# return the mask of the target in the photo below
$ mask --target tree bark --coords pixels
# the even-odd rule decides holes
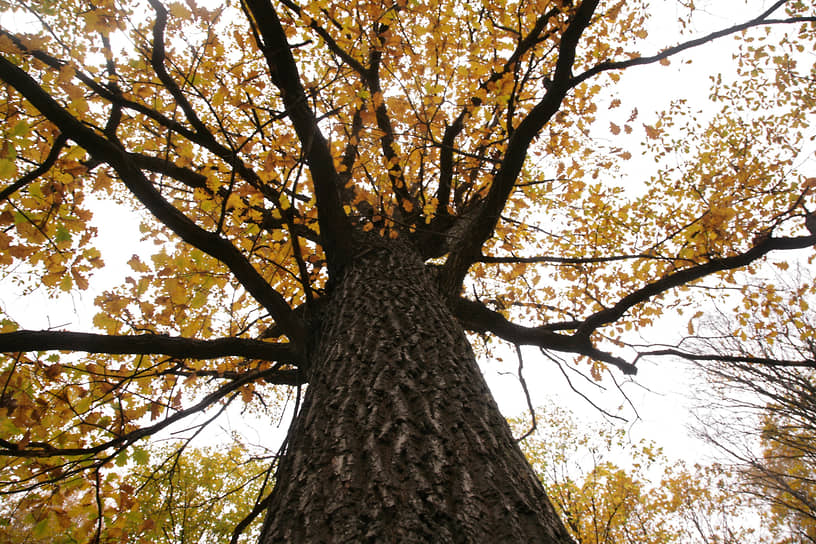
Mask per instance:
[[[261,544],[302,542],[497,543],[501,542],[572,543],[532,470],[516,444],[482,376],[462,328],[445,305],[430,274],[415,251],[400,242],[370,241],[355,246],[356,254],[329,295],[320,316],[319,332],[311,355],[310,382],[281,464],[260,540]]]

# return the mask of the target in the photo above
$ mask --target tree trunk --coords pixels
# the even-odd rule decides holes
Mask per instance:
[[[430,274],[412,249],[401,243],[370,242],[355,249],[356,256],[346,268],[321,311],[319,333],[311,357],[310,382],[279,471],[260,543],[284,542],[469,543],[572,543],[528,463],[521,453],[482,376],[464,332],[438,294]]]

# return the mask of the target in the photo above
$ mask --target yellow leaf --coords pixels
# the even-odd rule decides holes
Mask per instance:
[[[130,260],[127,261],[127,263],[135,272],[145,273],[150,271],[150,268],[141,261],[137,254],[133,254]]]
[[[281,209],[283,210],[287,209],[291,207],[291,204],[286,194],[282,193],[281,193],[279,197],[279,204]]]
[[[70,83],[73,78],[75,77],[76,73],[75,69],[71,65],[65,64],[59,70],[59,74],[57,80],[60,84],[65,84]]]
[[[4,179],[8,179],[17,177],[17,167],[15,161],[3,158],[0,161],[0,178]]]
[[[172,302],[175,304],[181,305],[186,303],[188,296],[187,291],[183,285],[179,281],[175,280],[167,280],[168,289]]]

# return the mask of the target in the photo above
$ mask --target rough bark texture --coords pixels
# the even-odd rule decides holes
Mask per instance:
[[[311,380],[282,465],[260,542],[372,542],[565,543],[572,542],[555,514],[546,494],[517,446],[484,381],[463,330],[445,306],[426,268],[413,250],[402,244],[384,242],[357,247],[354,261],[347,267],[322,311],[320,333],[312,357]]]

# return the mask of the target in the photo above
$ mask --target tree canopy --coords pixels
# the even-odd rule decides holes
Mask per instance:
[[[145,461],[139,442],[208,409],[216,415],[234,401],[262,413],[308,379],[311,320],[350,260],[361,257],[355,236],[402,240],[420,251],[450,310],[473,336],[570,355],[595,379],[636,372],[639,359],[687,353],[630,335],[669,314],[695,310],[700,296],[713,298],[729,309],[734,337],[764,338],[786,324],[803,323],[810,278],[791,289],[777,289],[764,264],[811,256],[816,239],[816,178],[807,172],[816,77],[810,58],[816,41],[814,3],[782,0],[741,12],[711,34],[695,33],[696,3],[596,0],[365,2],[244,0],[239,2],[72,0],[57,3],[1,0],[0,5],[0,107],[3,141],[0,151],[0,266],[21,292],[94,293],[94,330],[28,330],[18,327],[20,308],[4,307],[0,333],[0,418],[1,494],[44,493],[55,507],[49,523],[86,516],[100,529],[120,522],[105,514],[106,470]],[[712,80],[706,116],[677,89],[669,110],[644,120],[637,97],[616,95],[617,82],[641,65],[686,61],[717,39],[734,45],[733,69]],[[155,243],[152,255],[135,252],[118,288],[95,292],[94,273],[105,266],[105,248],[95,245],[97,229],[119,229],[122,220],[93,216],[100,199],[114,202],[135,217],[144,240]],[[681,41],[664,43],[646,31],[651,10],[676,9]],[[800,365],[803,360],[730,353],[737,361]],[[636,155],[655,159],[653,173],[628,169]],[[723,358],[720,352],[694,354],[699,360]],[[790,320],[771,319],[784,308]]]
[[[789,315],[797,309],[779,308],[768,318],[778,320],[777,333],[760,341],[755,339],[743,340],[726,332],[733,328],[728,314],[714,313],[704,319],[705,325],[699,333],[686,339],[685,344],[692,353],[721,353],[720,360],[697,363],[706,386],[697,395],[706,408],[700,411],[700,434],[729,457],[741,476],[739,491],[765,502],[773,514],[767,525],[780,534],[789,533],[794,541],[810,542],[816,538],[816,491],[813,484],[816,473],[816,442],[813,431],[816,418],[816,344],[813,340],[814,325],[812,312],[802,317],[799,323]],[[792,269],[775,274],[775,283],[781,291],[796,289],[805,270]],[[768,364],[768,361],[791,361],[804,360],[802,364]],[[803,295],[803,304],[813,304],[812,297]],[[755,319],[747,327],[754,327]]]
[[[740,478],[726,467],[716,463],[690,465],[682,461],[670,460],[654,442],[647,440],[634,440],[623,426],[612,424],[589,424],[563,408],[548,406],[537,410],[537,415],[546,424],[522,442],[522,446],[536,473],[542,480],[572,535],[579,544],[757,543],[780,544],[790,542],[789,535],[773,524],[770,511],[749,496],[735,492],[741,485]],[[515,421],[517,429],[529,425],[528,421]]]

